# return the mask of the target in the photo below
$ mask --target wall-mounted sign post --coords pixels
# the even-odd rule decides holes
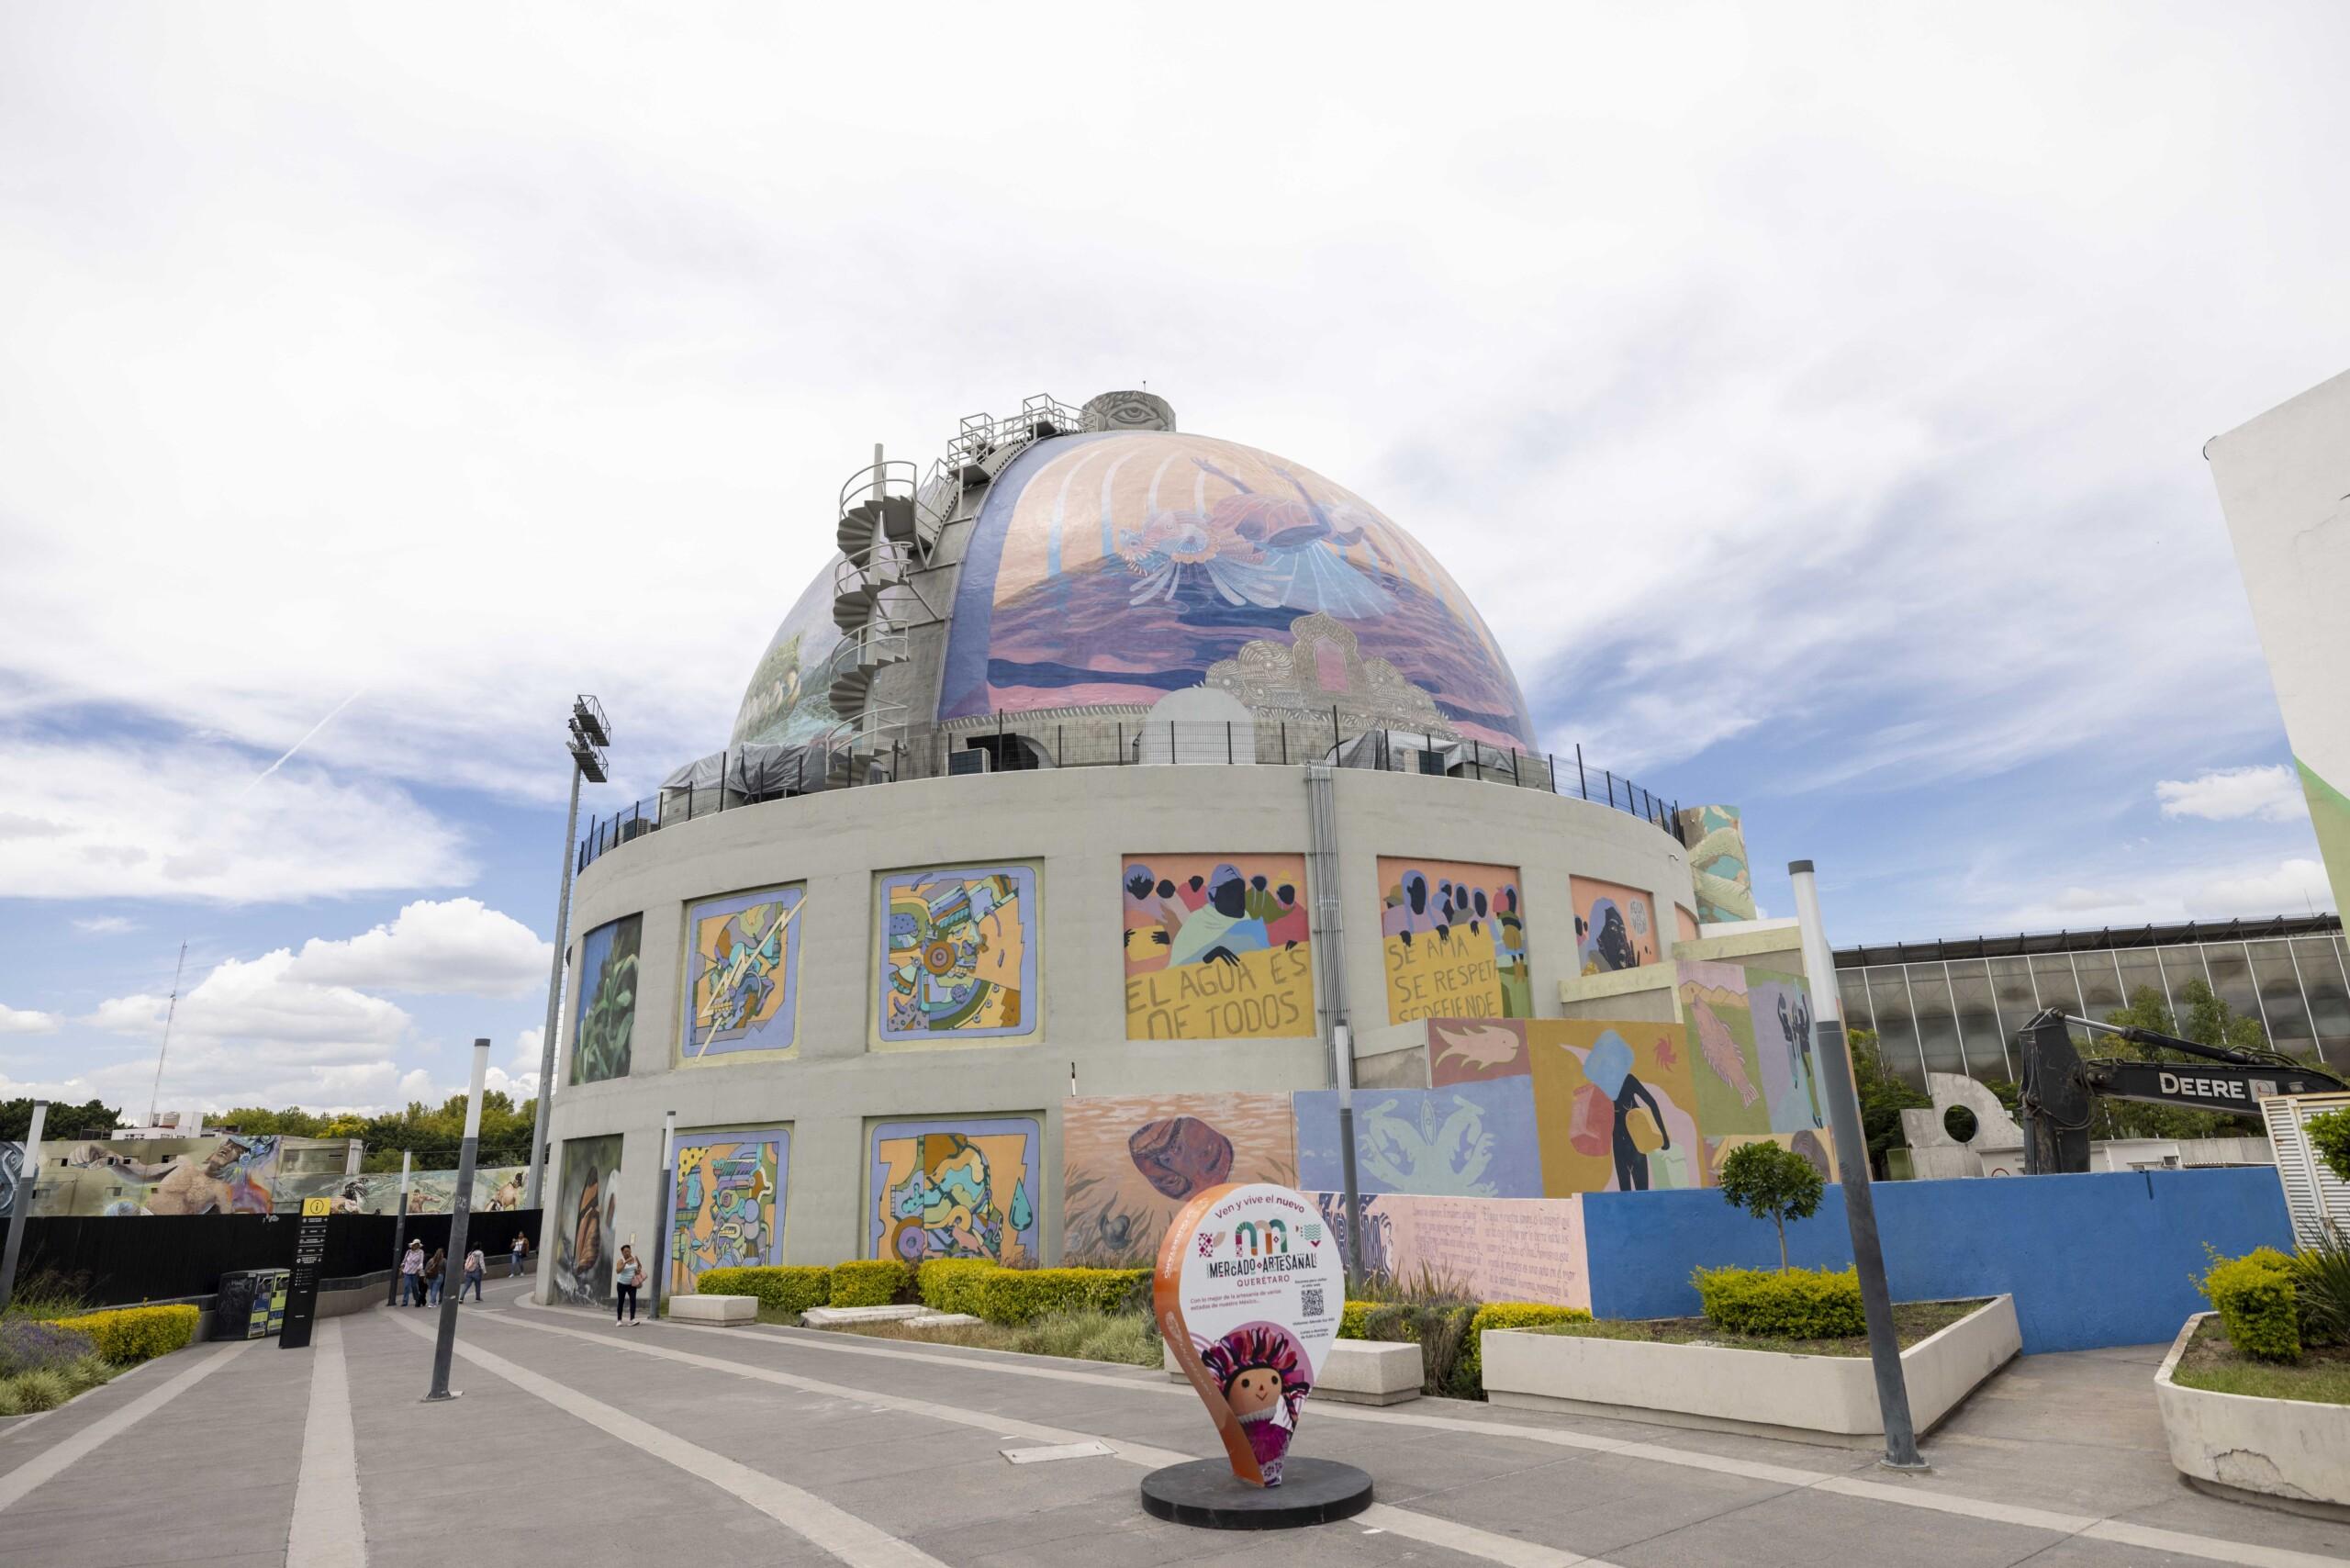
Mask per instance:
[[[1168,1226],[1152,1282],[1154,1316],[1165,1341],[1214,1422],[1227,1457],[1168,1466],[1145,1477],[1141,1489],[1145,1509],[1156,1517],[1206,1528],[1266,1529],[1322,1523],[1360,1513],[1372,1502],[1371,1477],[1355,1466],[1288,1455],[1307,1398],[1336,1339],[1345,1288],[1340,1238],[1330,1234],[1317,1207],[1296,1192],[1267,1182],[1214,1186],[1190,1200]]]
[[[279,1338],[281,1349],[308,1348],[311,1343],[316,1310],[316,1303],[331,1212],[331,1198],[319,1196],[303,1198]]]

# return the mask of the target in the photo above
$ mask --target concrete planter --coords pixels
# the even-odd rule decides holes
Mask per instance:
[[[2214,1315],[2206,1313],[2188,1318],[2155,1378],[2156,1394],[2174,1465],[2191,1484],[2207,1491],[2333,1519],[2350,1519],[2350,1406],[2259,1397],[2189,1388],[2174,1382],[2174,1371],[2200,1324]]]
[[[1490,1403],[1686,1427],[1742,1432],[1837,1446],[1875,1447],[1883,1436],[1871,1363],[1866,1357],[1813,1356],[1739,1349],[1610,1340],[1520,1330],[1487,1330],[1483,1340],[1483,1381]],[[1902,1360],[1913,1421],[1925,1433],[2021,1349],[2012,1297],[2003,1295],[1905,1351]]]

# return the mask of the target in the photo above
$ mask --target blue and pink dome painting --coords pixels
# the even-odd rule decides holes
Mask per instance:
[[[1289,644],[1293,622],[1318,611],[1354,632],[1362,657],[1386,660],[1460,732],[1496,745],[1532,748],[1533,728],[1516,682],[1483,621],[1443,567],[1413,538],[1361,498],[1304,467],[1237,442],[1171,432],[1104,432],[1044,441],[1013,463],[985,498],[957,586],[938,717],[945,720],[1051,709],[1154,703],[1172,690],[1202,685],[1210,667],[1256,640]]]

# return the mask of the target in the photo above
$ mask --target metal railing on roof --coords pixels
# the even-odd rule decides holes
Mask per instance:
[[[1226,722],[1084,719],[1062,721],[999,713],[989,722],[910,726],[886,741],[843,727],[821,743],[799,747],[761,746],[721,754],[708,782],[697,781],[701,768],[679,770],[688,780],[591,823],[576,847],[577,870],[632,839],[700,816],[827,790],[876,787],[913,780],[1066,767],[1157,766],[1304,766],[1320,762],[1345,768],[1414,774],[1550,792],[1600,803],[1641,818],[1685,846],[1677,803],[1583,759],[1580,745],[1566,754],[1531,752],[1387,728],[1347,729],[1334,717]]]

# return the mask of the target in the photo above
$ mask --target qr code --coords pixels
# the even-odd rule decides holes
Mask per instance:
[[[1325,1310],[1323,1287],[1319,1285],[1301,1287],[1301,1315],[1309,1318],[1321,1316]]]

